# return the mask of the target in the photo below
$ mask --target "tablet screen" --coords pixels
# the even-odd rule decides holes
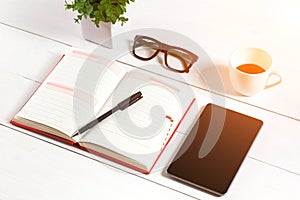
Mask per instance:
[[[204,109],[177,153],[167,170],[167,173],[173,177],[204,190],[215,195],[220,196],[226,193],[232,181],[261,127],[263,123],[262,121],[252,117],[212,104],[208,104]]]

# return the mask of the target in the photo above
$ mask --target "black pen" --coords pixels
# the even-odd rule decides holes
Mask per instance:
[[[100,122],[115,112],[119,110],[123,110],[127,108],[131,105],[138,101],[139,100],[143,97],[141,92],[140,91],[136,93],[127,98],[121,102],[115,107],[105,113],[94,120],[90,122],[78,130],[72,137],[74,137],[84,132],[93,127]]]

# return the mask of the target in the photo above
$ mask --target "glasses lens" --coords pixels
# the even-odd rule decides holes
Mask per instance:
[[[141,58],[146,59],[150,58],[158,51],[159,47],[159,45],[154,41],[150,39],[145,38],[141,38],[141,39],[136,40],[134,45],[134,51],[135,55]]]
[[[178,71],[182,71],[186,70],[186,68],[190,65],[192,61],[192,57],[190,55],[183,51],[176,49],[170,49],[167,53],[166,64],[167,62],[168,67],[172,68],[173,69]]]

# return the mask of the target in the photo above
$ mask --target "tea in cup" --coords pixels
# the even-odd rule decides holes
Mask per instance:
[[[274,86],[280,83],[282,79],[280,75],[277,72],[273,71],[272,64],[272,59],[270,55],[266,51],[256,48],[243,48],[245,49],[238,50],[233,53],[230,60],[230,77],[233,88],[238,92],[246,96],[251,96],[258,93],[263,90],[270,87]],[[272,76],[276,76],[278,77],[276,81],[272,83],[269,83],[269,78]]]

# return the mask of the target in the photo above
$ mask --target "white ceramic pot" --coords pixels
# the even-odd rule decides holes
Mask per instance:
[[[128,26],[128,22],[127,22],[122,26],[118,23],[114,24],[110,23],[106,23],[100,22],[100,27],[96,27],[96,25],[89,18],[87,19],[83,18],[81,21],[81,26],[83,38],[89,41],[111,48],[113,47],[113,37],[118,34],[127,30]]]

